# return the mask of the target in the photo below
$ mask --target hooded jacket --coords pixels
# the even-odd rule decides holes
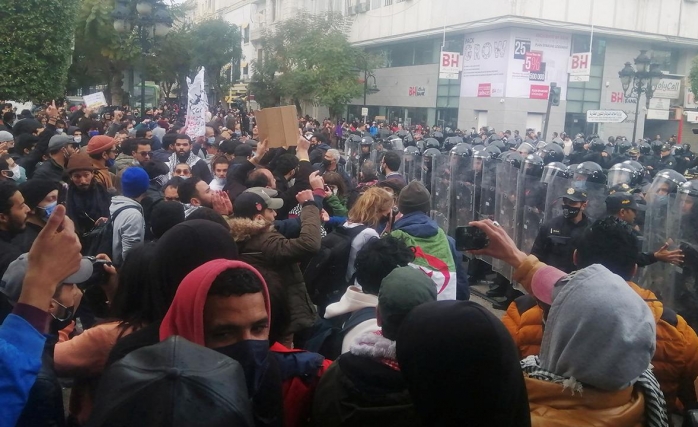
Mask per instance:
[[[43,179],[48,180],[59,183],[63,182],[65,172],[65,168],[57,163],[53,158],[49,158],[36,168],[32,177],[34,179]]]
[[[324,318],[329,319],[352,313],[363,308],[378,306],[378,296],[368,294],[361,292],[356,286],[349,286],[344,294],[338,302],[330,304],[326,307]],[[343,354],[348,352],[355,339],[359,336],[367,332],[374,332],[380,330],[376,317],[363,322],[346,332],[342,344],[341,353]]]
[[[619,277],[601,265],[595,264],[569,275],[552,289],[552,302],[544,332],[540,358],[535,364],[539,365],[542,373],[526,370],[533,425],[548,426],[576,425],[585,426],[612,425],[617,426],[666,425],[665,403],[659,391],[653,396],[645,394],[640,377],[646,375],[655,347],[655,322],[645,302]],[[532,358],[522,361],[522,367],[526,368]],[[569,388],[570,394],[561,393]]]
[[[258,271],[245,262],[217,259],[206,263],[197,268],[185,277],[178,288],[171,306],[161,323],[159,332],[160,340],[163,341],[174,335],[178,335],[198,345],[205,346],[203,314],[210,287],[215,279],[225,270],[239,268],[249,270],[261,281],[266,313],[271,323],[271,311],[269,293],[264,279]],[[266,368],[255,395],[250,396],[254,407],[256,426],[280,426],[282,411],[282,392],[280,376],[277,365],[272,362],[267,362]],[[272,360],[267,357],[267,361]]]
[[[669,410],[678,410],[678,400],[685,407],[696,401],[695,389],[692,383],[698,375],[698,336],[682,317],[665,308],[651,291],[641,288],[633,282],[627,282],[630,288],[643,299],[651,311],[656,325],[656,350],[652,359],[653,370],[664,394]],[[502,320],[514,339],[523,358],[539,354],[543,333],[543,310],[538,306],[530,303],[531,296],[524,296],[516,300],[511,304]],[[530,255],[514,272],[514,280],[520,284],[529,291],[536,272],[547,265]]]
[[[287,305],[291,319],[287,333],[295,333],[311,327],[316,319],[316,310],[308,294],[298,263],[311,257],[320,250],[321,239],[320,234],[321,221],[319,211],[314,202],[306,202],[301,209],[301,231],[299,237],[294,239],[287,239],[270,224],[263,220],[254,220],[246,218],[235,217],[229,220],[232,234],[240,250],[241,259],[257,268],[267,279],[269,287],[278,287],[287,294]]]
[[[416,268],[420,268],[429,274],[437,287],[438,300],[445,300],[452,299],[467,300],[470,296],[467,274],[462,263],[462,255],[455,249],[455,241],[441,230],[435,221],[422,212],[413,212],[402,216],[393,226],[392,236],[404,239],[407,245],[418,248],[415,259],[411,265]]]
[[[114,196],[109,211],[111,216],[121,208],[127,206],[131,206],[134,208],[125,209],[117,215],[113,222],[113,228],[112,257],[115,264],[119,266],[122,265],[127,253],[130,249],[143,241],[145,236],[145,221],[141,205],[133,199],[123,196]]]

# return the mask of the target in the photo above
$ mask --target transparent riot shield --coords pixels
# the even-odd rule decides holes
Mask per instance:
[[[475,200],[477,184],[481,179],[481,174],[476,174],[473,168],[475,160],[468,151],[467,155],[450,154],[450,174],[451,180],[452,208],[449,235],[455,236],[455,226],[466,226],[472,221],[476,219],[475,214]]]
[[[449,230],[449,224],[451,209],[451,185],[452,181],[449,157],[444,154],[430,156],[431,162],[431,171],[430,175],[431,185],[431,191],[431,216],[437,223],[439,227],[447,233]]]
[[[375,140],[371,148],[370,156],[370,160],[372,161],[376,168],[377,173],[378,173],[380,177],[380,164],[385,154],[385,151],[382,140]]]
[[[495,207],[494,218],[512,239],[516,234],[516,220],[515,222],[517,198],[518,180],[519,169],[507,162],[503,162],[497,165],[497,176],[495,194]],[[513,268],[500,260],[493,259],[492,269],[511,281],[512,278]]]
[[[474,162],[474,169],[477,170],[480,166],[482,171],[479,186],[476,185],[476,192],[479,187],[480,194],[475,196],[476,218],[478,220],[490,219],[494,220],[495,214],[495,200],[497,176],[497,167],[501,162],[497,159],[483,159],[479,166],[476,159]],[[477,257],[492,266],[492,257],[486,256],[479,256]]]
[[[423,164],[421,155],[416,147],[407,147],[403,152],[403,174],[407,183],[415,180],[422,181]]]
[[[345,169],[348,175],[354,180],[358,179],[359,165],[360,144],[359,146],[360,139],[354,138],[354,135],[351,135],[345,142],[345,150],[346,160]]]
[[[530,253],[541,226],[545,217],[545,209],[547,188],[540,180],[540,176],[534,175],[521,174],[518,182],[516,216],[516,236],[515,241],[519,249],[528,254]]]
[[[642,240],[642,251],[654,253],[666,243],[671,244],[671,233],[670,228],[672,213],[672,209],[676,203],[674,194],[664,194],[664,188],[660,179],[656,179],[646,194],[647,199]],[[670,275],[670,266],[662,262],[656,262],[641,269],[638,275],[638,284],[644,288],[651,290],[662,300],[670,294],[668,279]],[[661,194],[657,194],[658,189]]]
[[[662,294],[661,298],[663,302],[685,318],[689,325],[695,329],[698,325],[698,191],[679,191],[670,210],[674,213],[669,228],[672,237],[670,249],[681,249],[684,256],[684,263],[678,266],[666,264],[669,275],[664,286],[661,290]],[[694,183],[686,183],[681,187],[692,186]]]
[[[563,198],[571,186],[572,182],[566,175],[555,175],[557,176],[548,177],[547,182],[541,182],[547,187],[546,191],[545,214],[545,219],[546,221],[559,216],[563,214]]]

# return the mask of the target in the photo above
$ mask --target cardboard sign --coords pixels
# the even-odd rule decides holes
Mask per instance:
[[[97,93],[86,95],[83,97],[86,107],[92,109],[96,109],[102,106],[108,106],[103,92],[97,92]]]
[[[259,133],[259,142],[265,139],[269,139],[268,148],[274,148],[288,146],[296,146],[299,136],[299,131],[297,114],[295,106],[291,105],[290,106],[276,107],[262,109],[255,112],[256,121]]]

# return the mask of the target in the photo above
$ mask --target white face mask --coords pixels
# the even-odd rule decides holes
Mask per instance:
[[[215,180],[215,181],[218,185],[223,186],[226,184],[226,178],[220,178],[216,177]]]
[[[293,187],[295,184],[295,180],[297,179],[293,178],[288,181],[288,183],[289,187]]]
[[[82,136],[74,136],[73,139],[75,143],[80,143],[82,138],[80,137]]]
[[[16,181],[20,179],[20,168],[18,164],[15,164],[14,166],[9,169],[9,170],[13,172],[13,174],[12,179]]]
[[[64,133],[64,129],[62,128],[57,128],[57,130],[56,130],[58,134],[62,134]]]

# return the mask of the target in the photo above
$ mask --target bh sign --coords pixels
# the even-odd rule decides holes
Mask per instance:
[[[457,52],[441,52],[441,56],[439,72],[439,78],[446,79],[458,79],[458,75],[462,67],[462,63],[461,54]]]
[[[585,52],[581,53],[572,54],[568,63],[568,72],[570,75],[570,82],[580,82],[589,81],[591,62],[591,52]]]

